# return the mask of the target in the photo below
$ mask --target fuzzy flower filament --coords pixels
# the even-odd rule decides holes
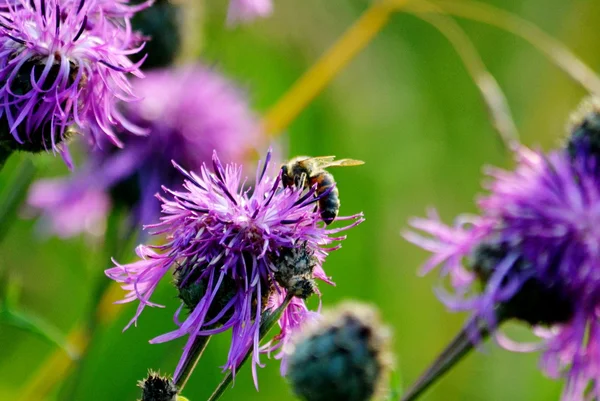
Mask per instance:
[[[257,171],[253,189],[247,187],[240,167],[234,164],[222,165],[215,153],[213,157],[213,172],[205,164],[196,175],[175,165],[186,178],[183,191],[175,191],[164,188],[169,197],[160,197],[163,215],[160,223],[150,226],[154,234],[167,236],[165,245],[137,247],[141,260],[128,265],[117,265],[106,272],[109,277],[123,284],[123,288],[128,291],[125,301],[139,300],[138,309],[130,324],[135,322],[146,305],[154,306],[149,299],[158,283],[169,271],[173,272],[182,303],[175,316],[178,328],[150,341],[154,343],[169,341],[184,336],[189,336],[182,357],[173,378],[177,378],[196,338],[232,330],[232,340],[225,368],[234,372],[250,349],[253,354],[253,372],[256,382],[256,367],[260,362],[259,329],[261,316],[265,310],[272,310],[282,304],[289,289],[282,286],[276,277],[280,255],[296,247],[303,247],[315,262],[311,269],[313,277],[329,282],[321,266],[329,252],[340,247],[331,243],[345,239],[337,233],[362,223],[362,214],[338,219],[353,220],[348,226],[327,230],[314,207],[319,198],[315,194],[315,188],[308,190],[281,187],[281,174],[273,178],[267,174],[271,153]],[[289,313],[284,313],[280,324],[284,333],[289,332]],[[289,308],[296,308],[300,299],[291,303]],[[187,316],[182,320],[182,309],[187,309]]]

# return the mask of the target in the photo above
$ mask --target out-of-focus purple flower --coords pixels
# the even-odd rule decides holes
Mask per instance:
[[[203,162],[209,161],[214,148],[218,151],[224,161],[241,163],[248,160],[257,153],[257,146],[264,146],[265,139],[260,130],[257,118],[251,111],[243,94],[228,80],[213,70],[200,66],[189,66],[180,68],[151,71],[145,79],[134,81],[134,91],[142,97],[142,101],[124,104],[124,114],[133,122],[149,131],[149,136],[123,135],[125,147],[120,149],[107,143],[91,151],[89,160],[78,172],[66,179],[40,181],[45,185],[54,182],[61,182],[65,190],[62,198],[52,193],[48,195],[54,200],[41,205],[28,202],[42,212],[44,219],[51,221],[54,227],[74,224],[73,221],[83,221],[84,217],[77,212],[86,208],[66,210],[60,206],[66,203],[85,202],[88,192],[111,193],[114,202],[131,209],[131,226],[156,222],[160,212],[160,206],[154,195],[159,192],[161,185],[178,189],[182,183],[181,175],[172,168],[171,160],[177,160],[180,165],[189,170],[199,170]],[[67,234],[78,234],[74,229]],[[81,231],[87,228],[81,224]],[[63,237],[68,233],[59,232]]]
[[[511,172],[491,168],[488,173],[492,179],[487,186],[490,193],[479,200],[481,216],[461,216],[454,227],[445,226],[435,215],[425,219],[414,219],[411,223],[414,228],[423,231],[427,238],[409,231],[405,237],[433,254],[424,267],[425,272],[440,265],[442,276],[448,276],[455,291],[453,295],[440,290],[441,299],[453,310],[467,310],[484,319],[493,329],[498,317],[516,318],[536,326],[535,332],[543,336],[538,348],[543,350],[542,369],[551,377],[565,377],[567,381],[562,400],[582,401],[593,394],[594,399],[600,397],[600,180],[597,167],[597,158],[581,149],[574,155],[565,150],[544,154],[521,147],[517,153],[518,166]],[[477,281],[484,284],[480,291]]]
[[[92,234],[99,235],[103,233],[105,218],[110,209],[110,200],[105,192],[92,189],[80,192],[66,181],[54,180],[44,180],[33,184],[30,190],[28,202],[33,207],[37,209],[53,209],[53,214],[43,217],[50,217],[49,221],[44,221],[43,227],[48,231],[54,233],[63,238],[67,238],[84,230]]]
[[[106,0],[20,0],[6,3],[0,11],[0,115],[5,133],[1,138],[3,146],[28,151],[52,150],[61,152],[70,167],[70,160],[66,152],[66,147],[58,145],[64,138],[69,127],[85,132],[91,142],[96,143],[107,138],[114,144],[121,145],[115,133],[115,127],[122,127],[135,134],[144,134],[143,130],[128,121],[117,108],[117,101],[128,102],[137,99],[128,80],[128,73],[142,77],[137,64],[133,64],[127,56],[140,51],[139,38],[131,32],[129,17],[138,9],[131,7],[128,12],[121,10],[125,5],[117,6]],[[120,11],[109,17],[113,8]],[[14,141],[8,142],[8,136],[12,136]],[[120,18],[117,24],[113,18]]]
[[[123,302],[138,300],[139,304],[136,314],[128,326],[135,323],[146,305],[156,306],[149,299],[161,279],[170,271],[175,275],[175,280],[182,303],[175,316],[178,328],[150,341],[157,344],[184,336],[189,336],[182,357],[174,375],[176,380],[196,338],[232,330],[232,340],[225,368],[234,372],[248,351],[253,351],[253,373],[256,383],[256,366],[260,364],[259,331],[261,316],[266,309],[280,306],[289,290],[282,287],[277,278],[280,255],[294,248],[306,248],[306,254],[315,257],[317,266],[311,268],[315,277],[326,279],[321,265],[330,251],[338,249],[340,245],[332,246],[332,242],[345,239],[337,234],[363,222],[362,214],[337,219],[353,221],[350,225],[335,229],[327,229],[315,208],[318,198],[313,187],[309,190],[282,187],[280,174],[274,178],[267,173],[271,156],[270,151],[265,162],[258,168],[253,188],[246,188],[241,167],[235,164],[222,165],[215,152],[212,171],[204,164],[198,174],[190,173],[176,165],[177,169],[186,177],[183,191],[173,191],[164,187],[170,199],[161,198],[163,215],[160,223],[150,226],[155,234],[167,236],[167,242],[160,246],[139,246],[137,252],[142,260],[126,265],[118,264],[105,272],[109,277],[121,283],[128,292]],[[297,318],[293,315],[300,304],[294,301],[280,320],[283,335],[293,329]],[[184,320],[180,320],[181,311],[185,306],[190,312]]]
[[[228,24],[247,23],[257,18],[269,16],[273,10],[272,0],[230,0],[227,18]]]

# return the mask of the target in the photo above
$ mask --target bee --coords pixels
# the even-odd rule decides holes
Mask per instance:
[[[334,221],[338,214],[340,206],[339,193],[332,174],[326,171],[324,168],[338,166],[353,166],[365,164],[359,160],[348,159],[334,160],[336,156],[324,156],[318,157],[298,156],[282,166],[282,182],[285,187],[297,186],[307,189],[316,184],[316,195],[318,196],[322,194],[330,188],[334,186],[327,195],[320,198],[318,204],[322,220],[328,225]]]

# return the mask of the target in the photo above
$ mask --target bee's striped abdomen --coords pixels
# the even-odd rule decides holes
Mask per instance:
[[[333,187],[328,194],[319,199],[319,208],[321,217],[326,224],[329,225],[334,221],[338,214],[340,206],[339,193],[332,175],[327,172],[322,172],[310,178],[311,185],[317,184],[316,193],[318,197],[328,190]]]

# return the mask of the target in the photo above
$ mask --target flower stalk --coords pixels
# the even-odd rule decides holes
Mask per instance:
[[[454,366],[459,362],[475,348],[476,344],[486,339],[490,333],[490,329],[488,324],[485,320],[478,316],[472,316],[467,322],[460,331],[419,378],[401,397],[399,401],[412,401],[418,399],[430,386],[434,384],[440,379]],[[506,320],[505,314],[499,311],[496,318],[498,325]],[[476,337],[477,342],[473,341]]]
[[[262,341],[264,338],[277,322],[290,303],[293,297],[289,292],[288,294],[283,302],[277,309],[272,312],[266,311],[262,313],[259,337],[259,341]],[[234,374],[232,370],[229,370],[224,378],[209,398],[208,401],[216,401],[221,397],[226,390],[233,379]],[[252,348],[250,345],[245,355],[238,365],[238,369],[242,367],[252,353]]]
[[[175,384],[180,392],[184,388],[191,375],[203,354],[207,346],[211,336],[197,336],[193,344],[190,352],[187,359],[184,361],[183,366],[179,373],[177,377],[174,377]]]

